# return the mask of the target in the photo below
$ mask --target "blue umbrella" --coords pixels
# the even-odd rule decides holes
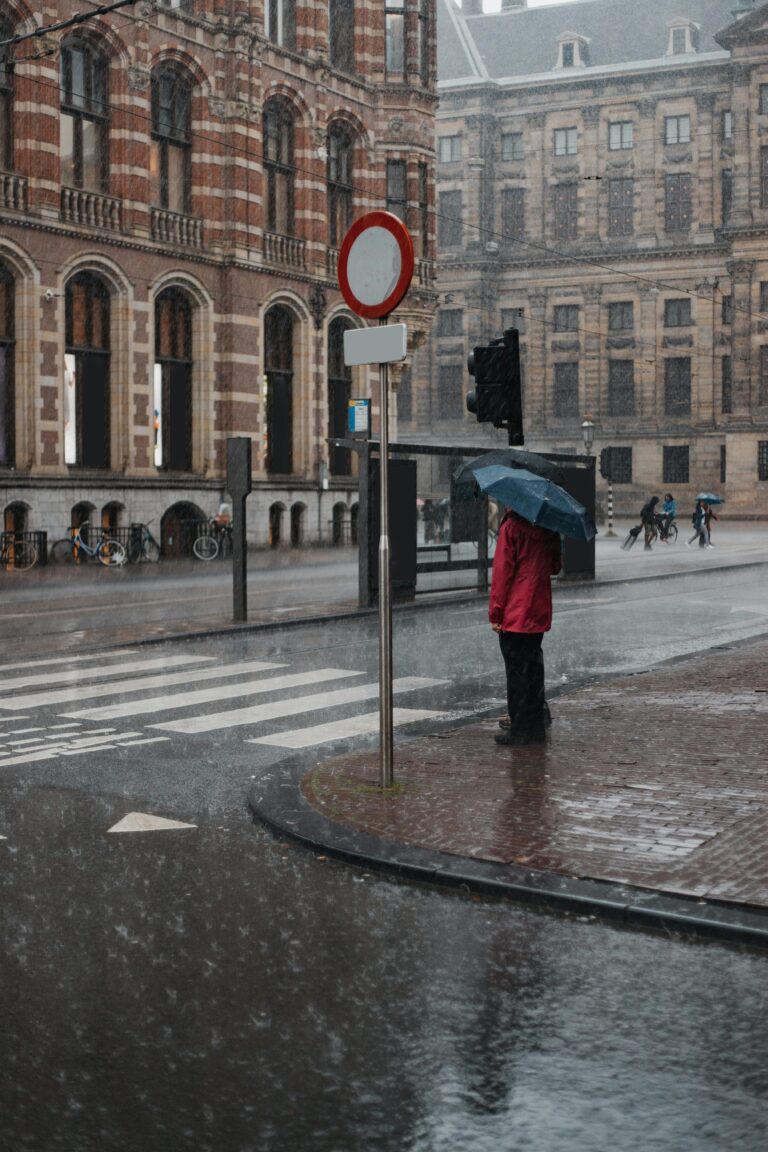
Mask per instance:
[[[713,504],[721,504],[724,502],[724,498],[712,493],[701,492],[694,498],[698,501],[712,505]]]
[[[520,468],[511,468],[495,465],[475,470],[475,477],[481,491],[513,510],[529,522],[578,540],[589,541],[597,534],[591,517],[585,508],[561,487],[552,481]]]

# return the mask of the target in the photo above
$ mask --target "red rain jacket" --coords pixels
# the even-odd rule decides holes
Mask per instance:
[[[552,615],[551,577],[562,569],[560,535],[535,525],[508,511],[501,523],[493,564],[489,611],[490,624],[501,625],[502,631],[521,633],[541,633],[551,629]]]

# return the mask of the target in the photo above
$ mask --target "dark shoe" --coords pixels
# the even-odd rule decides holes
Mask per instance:
[[[551,727],[552,721],[551,711],[547,702],[545,702],[543,708],[543,722],[546,727]],[[509,716],[507,715],[499,719],[498,726],[504,730],[508,730],[511,726],[511,722]]]

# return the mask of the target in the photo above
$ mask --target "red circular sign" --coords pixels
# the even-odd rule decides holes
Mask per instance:
[[[389,315],[398,305],[407,291],[413,274],[414,262],[413,242],[407,229],[398,217],[387,211],[373,211],[362,217],[352,225],[344,237],[339,256],[338,271],[339,285],[347,305],[358,315],[367,319],[378,319]]]

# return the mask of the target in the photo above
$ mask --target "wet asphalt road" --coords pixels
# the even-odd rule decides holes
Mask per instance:
[[[252,825],[243,800],[251,778],[297,752],[247,739],[274,738],[376,709],[376,698],[334,702],[329,693],[375,681],[375,620],[363,620],[134,649],[131,654],[12,669],[5,667],[3,679],[42,678],[3,693],[3,699],[74,689],[75,700],[0,710],[7,736],[0,768],[0,843],[3,947],[1,997],[5,1055],[0,1092],[8,1148],[81,1152],[181,1150],[356,1152],[491,1150],[709,1152],[766,1147],[766,957],[743,949],[662,938],[547,913],[404,885],[314,857]],[[644,668],[659,660],[768,632],[764,568],[602,588],[562,590],[546,652],[551,694],[595,673]],[[442,607],[397,616],[394,675],[446,682],[407,690],[395,703],[456,717],[501,698],[501,666],[480,606]],[[285,667],[230,680],[320,674],[320,680],[266,695],[290,704],[308,694],[325,693],[313,710],[198,733],[158,726],[264,701],[263,696],[212,700],[189,709],[177,698],[151,714],[72,719],[71,713],[225,685],[225,677],[89,697],[90,686],[107,687],[110,669],[149,659],[166,662],[165,676],[262,660]],[[129,811],[149,812],[197,825],[182,831],[112,835],[106,831]],[[59,751],[44,760],[23,758],[50,736]],[[301,751],[309,764],[339,744]],[[61,731],[84,737],[79,746],[58,743]],[[179,655],[202,659],[171,669]],[[94,660],[103,671],[83,679]]]

